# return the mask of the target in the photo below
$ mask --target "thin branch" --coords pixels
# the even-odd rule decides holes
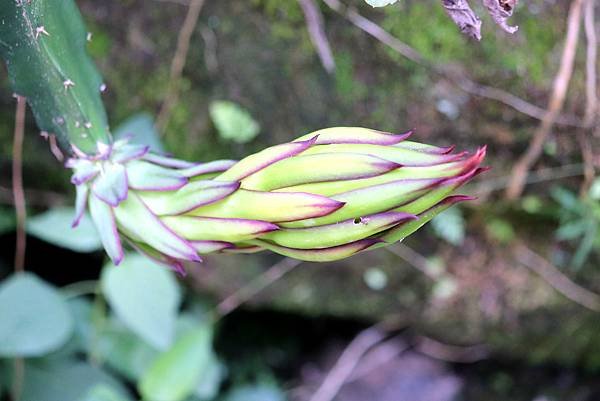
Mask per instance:
[[[454,363],[472,363],[486,359],[489,355],[489,348],[485,345],[460,346],[445,344],[431,338],[424,336],[419,336],[415,345],[416,350],[430,357],[441,360]]]
[[[544,182],[558,180],[564,178],[576,177],[581,176],[584,172],[584,165],[581,163],[577,163],[573,164],[568,164],[557,167],[545,168],[539,169],[528,174],[525,184],[527,185]],[[489,178],[481,181],[472,192],[476,196],[485,196],[491,192],[495,191],[504,190],[507,188],[511,175],[508,175],[500,177],[494,178]]]
[[[429,262],[425,257],[411,248],[401,243],[397,243],[392,246],[388,246],[384,248],[389,252],[399,257],[434,281],[439,281],[439,276],[433,271]]]
[[[581,305],[588,309],[596,312],[600,312],[600,295],[595,293],[580,286],[572,281],[557,268],[540,255],[524,245],[520,244],[515,247],[514,253],[516,260],[536,273],[557,291],[572,301]]]
[[[480,84],[463,76],[457,76],[445,66],[428,63],[421,54],[415,49],[396,38],[376,23],[359,14],[356,10],[345,5],[338,0],[323,0],[332,10],[338,13],[360,29],[380,42],[406,58],[432,71],[447,80],[458,88],[472,95],[500,102],[520,113],[541,121],[547,113],[544,109],[530,103],[504,90]],[[557,116],[555,123],[566,126],[581,127],[582,123],[575,116]]]
[[[26,100],[23,96],[16,95],[17,103],[16,107],[15,120],[14,138],[12,154],[13,158],[12,165],[12,186],[16,216],[16,241],[14,267],[16,272],[21,272],[24,270],[26,246],[26,235],[25,231],[26,213],[26,201],[23,187],[22,160],[23,145],[25,126]]]
[[[384,340],[386,334],[376,326],[372,326],[358,334],[348,345],[327,375],[320,386],[310,399],[310,401],[332,401],[339,392],[342,387],[349,379],[363,356],[374,346]]]
[[[562,109],[569,84],[571,79],[581,23],[581,16],[583,0],[573,0],[568,15],[567,32],[559,69],[554,81],[552,94],[549,103],[547,111],[539,127],[535,132],[528,148],[524,155],[519,159],[513,168],[512,173],[512,177],[506,192],[506,197],[513,200],[519,197],[522,193],[528,172],[532,166],[542,153],[543,146]]]
[[[584,172],[584,179],[580,187],[580,195],[584,197],[595,179],[595,171],[591,141],[592,130],[595,123],[598,105],[597,90],[597,73],[596,69],[597,51],[597,37],[596,33],[594,12],[595,0],[586,0],[584,8],[584,26],[587,44],[586,51],[586,107],[584,117],[584,127],[578,134],[578,140],[581,150],[582,158],[585,167]]]
[[[586,107],[583,121],[585,128],[591,128],[594,124],[596,113],[598,107],[597,88],[597,73],[596,69],[597,55],[597,48],[598,44],[595,23],[594,9],[595,7],[595,0],[586,0],[584,11],[584,26],[587,44],[586,51]]]
[[[323,17],[319,8],[315,1],[316,0],[298,0],[300,4],[304,14],[310,38],[315,48],[323,66],[328,73],[332,73],[335,69],[335,63],[331,49],[326,35],[324,29]]]
[[[188,9],[185,19],[178,36],[176,52],[172,60],[170,71],[170,77],[167,89],[167,94],[158,115],[156,124],[159,132],[162,132],[166,126],[170,117],[172,109],[178,101],[179,95],[179,86],[183,70],[186,64],[191,38],[196,26],[200,13],[206,0],[191,0]]]
[[[220,317],[227,315],[249,300],[291,271],[303,262],[301,261],[289,258],[285,258],[280,261],[269,268],[237,291],[227,297],[217,305],[215,313]]]

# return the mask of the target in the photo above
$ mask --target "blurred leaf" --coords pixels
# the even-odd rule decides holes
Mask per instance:
[[[436,235],[455,246],[461,245],[463,243],[465,235],[465,221],[459,208],[453,207],[440,214],[433,219],[432,219],[430,223]]]
[[[564,188],[558,187],[553,187],[551,190],[551,195],[554,200],[563,208],[573,212],[581,212],[582,208],[582,204],[576,195],[572,192]]]
[[[237,387],[230,391],[224,399],[224,401],[285,401],[286,398],[283,392],[275,386],[266,384],[259,384],[257,385],[248,385]]]
[[[81,400],[92,401],[87,396],[91,390],[103,383],[121,396],[119,400],[130,400],[124,387],[110,375],[99,368],[84,362],[72,360],[66,360],[59,362],[53,362],[39,361],[26,363],[22,395],[20,401],[77,401]]]
[[[75,212],[73,208],[61,207],[57,207],[46,212],[28,219],[26,229],[28,233],[54,245],[72,250],[78,252],[92,252],[102,249],[102,244],[93,223],[88,215],[84,215],[77,228],[72,228],[71,225]]]
[[[142,340],[137,336],[114,320],[111,320],[98,334],[98,338],[94,348],[100,360],[101,360],[121,375],[134,382],[138,381],[146,370],[160,353]]]
[[[246,143],[254,139],[258,134],[260,130],[260,126],[245,109],[233,102],[227,101],[215,101],[211,103],[209,110],[211,118],[221,138],[238,143]]]
[[[211,366],[215,361],[212,350],[212,328],[207,324],[197,326],[178,339],[172,348],[160,355],[148,369],[139,383],[139,390],[145,401],[180,401],[192,395],[205,376],[210,370]]]
[[[4,208],[0,208],[0,235],[12,231],[15,227],[15,213],[13,209]]]
[[[365,0],[366,2],[367,3],[373,7],[382,7],[396,3],[399,0]]]
[[[73,321],[67,305],[56,289],[44,282],[34,275],[29,273],[20,273],[8,278],[0,286],[0,356],[8,357],[19,356],[29,357],[40,356],[55,350],[67,342],[73,330]]]
[[[78,401],[126,401],[129,399],[118,391],[107,385],[103,383],[104,384],[98,384],[95,386],[82,398]]]
[[[150,149],[155,152],[162,153],[164,152],[164,148],[162,144],[158,133],[155,127],[153,117],[148,113],[138,113],[126,120],[117,127],[114,132],[114,137],[117,139],[122,139],[126,137],[131,137],[131,143],[146,145],[150,146]]]
[[[589,197],[594,200],[600,200],[600,178],[596,178],[590,187],[589,192]]]
[[[487,223],[486,228],[489,234],[495,239],[501,243],[507,243],[511,241],[515,238],[515,232],[511,224],[507,220],[497,218],[493,218]]]
[[[576,220],[560,226],[556,233],[557,239],[562,240],[572,240],[584,235],[589,225],[589,222],[582,220]]]
[[[118,268],[110,263],[104,267],[101,277],[101,284],[102,290],[110,306],[123,323],[151,345],[160,350],[165,350],[169,348],[174,338],[176,318],[181,299],[180,288],[171,271],[140,255],[128,254]]]
[[[212,359],[203,375],[201,375],[200,380],[195,389],[194,394],[195,397],[201,400],[212,400],[218,395],[221,383],[227,374],[227,370],[224,364],[220,362],[212,352],[211,353]]]
[[[594,244],[598,230],[598,224],[592,224],[588,226],[585,234],[580,242],[576,252],[573,257],[572,262],[572,267],[576,270],[580,269],[583,265],[587,259],[589,255],[593,249]]]
[[[384,289],[387,285],[388,281],[388,277],[386,273],[382,269],[377,267],[373,267],[366,270],[363,275],[363,279],[368,287],[373,290],[378,291]]]

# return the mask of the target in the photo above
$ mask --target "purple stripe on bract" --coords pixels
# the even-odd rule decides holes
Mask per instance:
[[[89,181],[98,175],[99,171],[100,170],[92,170],[88,171],[75,171],[71,177],[71,183],[75,185],[81,185]]]
[[[374,130],[369,130],[376,135],[372,138],[363,138],[355,137],[351,135],[347,136],[341,136],[329,137],[325,134],[319,134],[320,131],[314,132],[318,137],[314,145],[341,144],[363,144],[386,145],[394,145],[408,139],[413,134],[412,130],[402,134],[394,134],[386,132]]]
[[[80,221],[84,214],[87,206],[89,192],[89,188],[85,185],[76,186],[76,195],[75,210],[75,214],[74,219],[71,225],[73,229],[79,225]]]
[[[152,163],[160,165],[160,166],[173,168],[180,169],[190,168],[196,166],[196,163],[186,161],[177,159],[164,155],[159,155],[155,153],[147,153],[143,158],[143,159]]]
[[[160,166],[144,161],[139,161],[133,161],[127,164],[127,170],[130,187],[137,190],[146,191],[172,191],[183,187],[189,181],[176,170]]]
[[[225,249],[221,251],[222,253],[239,254],[248,254],[260,252],[266,250],[262,247],[258,246],[239,246],[237,247]]]
[[[317,249],[298,249],[279,246],[263,240],[253,240],[252,244],[261,245],[265,248],[277,253],[297,259],[316,262],[325,262],[338,260],[348,257],[365,250],[378,243],[383,242],[379,239],[375,238],[369,238],[360,240],[350,243],[334,247]]]
[[[183,187],[188,183],[188,179],[184,177],[175,177],[161,176],[157,176],[153,178],[151,183],[146,183],[144,184],[133,182],[130,183],[130,187],[135,190],[155,192],[170,191],[174,191],[179,189]]]
[[[235,245],[229,242],[223,241],[200,240],[198,241],[189,241],[194,248],[197,252],[202,254],[221,251],[225,249],[229,249],[235,247]]]
[[[200,186],[195,186],[195,184],[200,184],[200,180],[195,182],[193,182],[182,190],[186,190],[196,188],[199,195],[205,195],[199,197],[194,201],[187,205],[179,208],[173,207],[169,214],[173,215],[184,214],[202,206],[208,205],[216,202],[228,196],[237,190],[240,186],[240,182],[229,182],[205,181],[213,185],[204,187]],[[178,196],[177,192],[173,197]]]
[[[184,265],[181,261],[156,251],[155,255],[145,249],[139,244],[127,238],[127,242],[131,245],[133,249],[147,257],[158,264],[166,267],[173,271],[181,277],[185,277],[187,274]]]
[[[115,218],[112,208],[100,200],[95,199],[93,196],[89,198],[89,208],[91,217],[95,225],[103,245],[107,253],[115,265],[119,265],[124,256]]]
[[[212,162],[204,163],[185,169],[179,170],[179,173],[186,177],[191,178],[200,175],[212,173],[216,173],[223,172],[230,168],[238,162],[235,160],[217,160]]]
[[[222,174],[223,179],[230,181],[238,181],[280,160],[297,155],[316,143],[318,136],[316,136],[308,140],[296,142],[292,142],[274,146],[266,149],[258,153],[241,160]],[[260,155],[267,151],[273,151],[276,147],[279,151],[264,160],[260,160]],[[259,162],[253,162],[256,158]]]
[[[149,152],[150,147],[141,145],[126,145],[114,152],[115,154],[112,160],[117,163],[125,163],[132,160],[141,158],[142,157]]]
[[[96,197],[108,204],[115,207],[124,200],[127,199],[128,193],[128,180],[126,171],[123,165],[117,164],[111,164],[106,166],[103,172],[97,177],[92,185],[92,191]]]
[[[200,262],[202,260],[188,241],[178,235],[168,227],[155,215],[151,211],[139,196],[132,192],[132,196],[127,200],[132,204],[122,203],[119,209],[115,210],[116,215],[119,222],[125,229],[140,237],[144,242],[171,257],[177,259],[181,259]],[[128,221],[124,218],[130,218],[129,212],[135,215],[136,222]],[[158,236],[152,233],[155,228],[162,234]],[[140,226],[143,222],[143,227],[140,231],[136,225]],[[168,254],[170,250],[173,254]]]

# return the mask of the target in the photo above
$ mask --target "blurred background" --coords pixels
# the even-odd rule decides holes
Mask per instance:
[[[594,0],[522,0],[510,21],[521,29],[511,36],[495,25],[480,6],[472,4],[484,21],[480,43],[461,34],[436,0],[402,0],[389,7],[373,9],[361,0],[246,0],[82,0],[78,2],[92,37],[88,47],[107,84],[104,99],[115,135],[134,131],[139,139],[182,158],[197,161],[242,157],[258,150],[327,126],[364,126],[397,133],[416,128],[415,141],[470,150],[487,143],[490,170],[461,191],[479,199],[450,209],[403,243],[329,264],[298,263],[267,252],[253,255],[208,255],[203,264],[187,266],[188,275],[183,279],[133,253],[117,269],[108,264],[92,225],[86,219],[76,231],[70,229],[74,194],[69,173],[53,155],[28,111],[22,164],[27,216],[26,224],[25,275],[14,276],[17,230],[12,182],[15,104],[4,69],[0,75],[0,398],[27,401],[284,401],[559,401],[600,400],[600,181],[593,175],[600,162],[596,93],[596,34]]]

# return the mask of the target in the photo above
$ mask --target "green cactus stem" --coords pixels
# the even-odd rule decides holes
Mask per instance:
[[[84,153],[95,154],[98,142],[109,144],[110,137],[106,115],[100,95],[105,88],[100,76],[85,50],[86,42],[91,36],[86,30],[78,9],[72,0],[3,0],[0,6],[0,55],[6,62],[13,90],[18,94],[27,98],[40,129],[56,136],[64,149],[71,150],[73,145]]]

